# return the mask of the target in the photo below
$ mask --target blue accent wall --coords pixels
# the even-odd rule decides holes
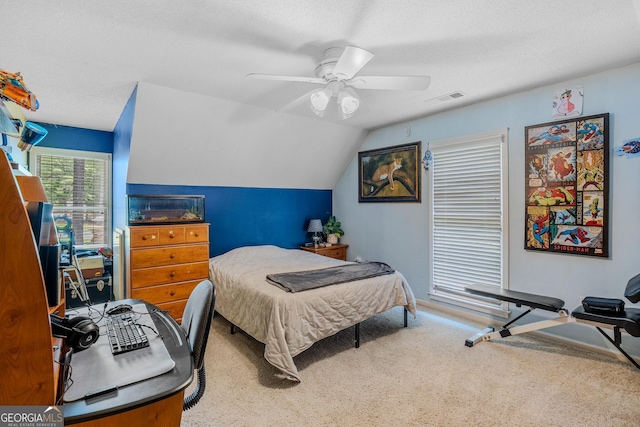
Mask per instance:
[[[108,153],[113,153],[113,132],[103,131],[42,123],[37,123],[48,131],[48,135],[37,145],[44,147]]]
[[[149,194],[153,195],[170,194],[181,195],[196,194],[205,196],[205,221],[210,224],[210,256],[215,256],[241,246],[271,244],[292,249],[312,240],[306,230],[310,219],[318,218],[325,222],[332,213],[332,190],[225,187],[169,185],[127,184],[129,157],[134,120],[137,88],[132,93],[113,132],[109,132],[39,123],[48,130],[48,136],[41,141],[40,146],[56,148],[113,153],[113,226],[122,228],[127,225],[126,194]]]
[[[319,218],[325,223],[332,211],[332,190],[277,189],[230,187],[216,187],[127,184],[127,194],[139,194],[160,195],[164,194],[183,195],[205,195],[205,222],[210,223],[210,256],[215,256],[241,246],[246,246],[271,244],[287,248],[295,248],[311,239],[306,230],[310,219]]]
[[[126,186],[129,163],[129,157],[133,128],[137,90],[137,86],[132,93],[114,129],[114,133],[112,175],[112,203],[113,225],[122,229],[126,226],[127,222],[126,191]]]

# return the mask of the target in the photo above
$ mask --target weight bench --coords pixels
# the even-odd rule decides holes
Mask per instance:
[[[465,341],[466,347],[473,347],[476,343],[548,328],[569,323],[578,322],[592,325],[631,362],[634,366],[640,370],[640,364],[621,347],[622,338],[620,334],[623,330],[633,337],[640,337],[640,308],[625,308],[620,313],[610,314],[590,310],[583,305],[577,308],[570,313],[564,307],[564,301],[556,298],[496,288],[491,286],[473,285],[465,287],[472,294],[513,303],[518,307],[525,306],[529,309],[500,328],[497,332],[493,327],[489,327]],[[557,313],[558,317],[519,326],[509,327],[515,322],[533,311],[535,308]],[[628,281],[624,295],[632,303],[640,302],[640,273]],[[602,328],[613,329],[613,337],[606,333]]]

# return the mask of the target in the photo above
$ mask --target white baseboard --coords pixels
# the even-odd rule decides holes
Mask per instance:
[[[416,304],[418,308],[439,310],[476,322],[489,324],[495,322],[490,315],[484,314],[479,312],[475,313],[457,308],[448,304],[441,303],[427,300],[416,299]]]

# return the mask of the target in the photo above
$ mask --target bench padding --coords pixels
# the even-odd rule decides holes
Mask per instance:
[[[504,289],[501,289],[494,286],[478,285],[472,285],[464,287],[467,291],[473,294],[509,302],[524,306],[555,312],[559,312],[564,306],[564,301],[557,298]]]
[[[635,337],[640,337],[640,309],[634,308],[627,308],[622,312],[614,316],[589,312],[584,311],[584,307],[580,306],[572,312],[572,316],[580,320],[619,327],[619,328],[623,329],[629,334]]]
[[[631,279],[630,279],[625,289],[624,295],[627,299],[633,303],[638,303],[640,300],[640,273]]]

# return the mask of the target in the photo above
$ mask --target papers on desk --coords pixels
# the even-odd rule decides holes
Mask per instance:
[[[119,388],[166,373],[174,368],[175,363],[169,354],[162,339],[148,328],[144,328],[150,343],[149,347],[144,348],[117,355],[112,354],[103,319],[98,324],[101,336],[92,347],[78,353],[74,353],[71,363],[71,377],[72,383],[64,394],[64,401],[69,402],[94,397],[115,391]],[[146,325],[158,331],[144,304],[137,304],[133,306],[133,311],[140,314],[137,322],[142,325]]]

